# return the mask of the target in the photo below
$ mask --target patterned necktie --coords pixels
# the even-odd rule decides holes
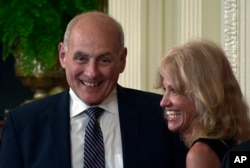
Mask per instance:
[[[104,149],[103,137],[102,132],[98,121],[98,117],[105,111],[101,108],[97,107],[92,107],[94,108],[90,108],[85,111],[87,113],[90,118],[90,119],[87,125],[85,133],[84,152],[84,168],[105,168],[105,164]]]

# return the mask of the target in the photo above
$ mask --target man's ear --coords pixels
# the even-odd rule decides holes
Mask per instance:
[[[61,41],[58,46],[59,60],[62,67],[63,68],[65,68],[65,50],[64,45]]]
[[[125,46],[122,51],[120,56],[121,66],[120,72],[121,74],[124,70],[126,65],[127,49]]]

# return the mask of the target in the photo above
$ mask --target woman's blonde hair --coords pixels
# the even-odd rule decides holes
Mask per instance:
[[[190,96],[193,101],[194,101],[198,115],[192,122],[191,129],[191,133],[187,135],[183,135],[183,139],[186,145],[190,147],[194,141],[199,138],[220,139],[224,140],[232,145],[236,145],[250,139],[250,128],[249,111],[248,106],[243,96],[238,82],[234,75],[229,62],[225,54],[221,48],[213,42],[205,40],[194,40],[180,46],[175,47],[169,50],[158,66],[158,77],[157,88],[162,87],[163,78],[167,77],[171,81],[174,88],[179,94]]]

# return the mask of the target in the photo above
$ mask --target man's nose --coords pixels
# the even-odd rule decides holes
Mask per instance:
[[[85,72],[85,73],[88,77],[93,78],[97,76],[99,72],[97,64],[93,61],[92,62],[90,61],[87,65],[86,63]]]

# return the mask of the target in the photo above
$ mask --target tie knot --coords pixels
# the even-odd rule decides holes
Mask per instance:
[[[85,111],[88,115],[90,118],[94,118],[97,119],[104,111],[105,110],[99,107],[92,107],[90,108],[89,108]]]

